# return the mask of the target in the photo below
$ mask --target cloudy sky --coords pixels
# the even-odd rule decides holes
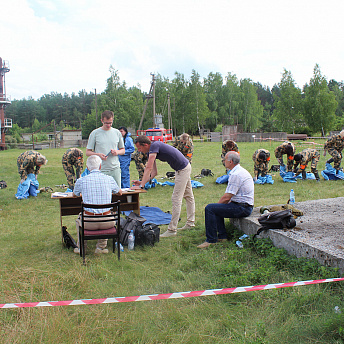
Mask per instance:
[[[301,87],[311,79],[316,62],[320,65],[321,72],[327,79],[344,80],[344,63],[343,26],[344,0],[288,0],[177,0],[171,1],[151,0],[0,0],[1,11],[0,24],[0,57],[9,62],[11,71],[6,74],[6,93],[12,100],[31,97],[35,99],[52,92],[66,93],[78,92],[83,89],[89,92],[103,92],[111,65],[119,71],[120,81],[126,81],[128,86],[140,86],[143,91],[148,91],[150,87],[151,73],[158,73],[173,80],[176,70],[188,79],[193,68],[204,78],[211,72],[220,72],[224,78],[229,71],[240,79],[247,78],[270,87],[279,82],[284,68],[291,72],[297,85]]]

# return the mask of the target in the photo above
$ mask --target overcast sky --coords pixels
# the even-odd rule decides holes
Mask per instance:
[[[11,69],[6,75],[7,96],[13,100],[31,97],[35,99],[52,92],[65,93],[77,93],[81,90],[100,93],[104,90],[111,65],[118,70],[121,81],[126,81],[128,86],[140,86],[143,91],[149,91],[151,78],[150,73],[158,73],[172,80],[176,71],[184,74],[189,79],[193,68],[204,78],[211,72],[220,72],[224,78],[229,71],[240,79],[247,78],[270,87],[279,82],[284,68],[291,72],[296,83],[300,88],[312,78],[314,66],[318,63],[322,73],[327,79],[344,80],[344,65],[343,22],[344,0],[291,0],[287,1],[271,0],[179,0],[170,1],[145,0],[0,0],[0,58],[8,61]]]

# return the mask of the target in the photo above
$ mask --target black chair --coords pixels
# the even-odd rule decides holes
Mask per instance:
[[[113,252],[115,252],[115,242],[117,242],[118,261],[120,258],[120,201],[118,201],[113,203],[97,205],[93,204],[86,204],[82,202],[81,205],[82,210],[81,213],[81,228],[79,225],[79,243],[80,255],[83,259],[83,263],[85,266],[85,241],[89,240],[108,239],[112,238],[113,246]],[[115,221],[115,226],[108,229],[104,229],[92,230],[85,229],[85,223],[94,223],[101,222],[103,223],[110,222]],[[111,208],[111,212],[98,215],[89,212],[84,208],[92,209],[96,209]]]

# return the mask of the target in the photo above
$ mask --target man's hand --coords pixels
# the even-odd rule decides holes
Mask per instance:
[[[136,186],[140,186],[141,185],[141,181],[139,180],[132,180],[133,185]]]
[[[135,185],[137,186],[133,186],[129,188],[135,190],[140,190],[141,188],[142,187]]]
[[[107,160],[107,156],[106,155],[102,153],[98,153],[98,156],[103,160]]]
[[[23,179],[21,179],[20,184],[21,184],[26,180]]]
[[[324,150],[323,155],[325,158],[326,154],[326,150]]]

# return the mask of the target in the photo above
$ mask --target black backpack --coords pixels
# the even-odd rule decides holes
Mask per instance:
[[[135,244],[142,246],[144,245],[153,246],[157,242],[159,242],[160,233],[160,229],[159,226],[153,223],[150,223],[143,225],[143,227],[138,227],[136,228],[135,237]]]
[[[272,229],[283,229],[285,228],[290,229],[295,227],[296,226],[296,222],[292,213],[291,209],[285,209],[287,210],[276,211],[265,214],[264,214],[258,218],[258,220],[262,227],[258,229],[257,233],[254,236],[254,237],[260,234],[262,231]]]
[[[212,176],[214,175],[210,169],[202,169],[201,171],[201,175],[204,176]]]
[[[143,227],[143,223],[147,220],[146,219],[139,215],[133,212],[132,211],[126,219],[121,219],[120,223],[121,227],[120,237],[120,241],[122,245],[127,245],[128,243],[128,237],[132,229],[135,237],[136,239],[136,232]]]

